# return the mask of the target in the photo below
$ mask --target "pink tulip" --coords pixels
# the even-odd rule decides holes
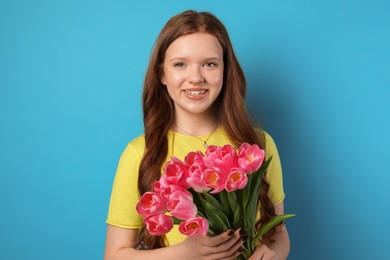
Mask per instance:
[[[205,166],[208,168],[223,166],[222,156],[221,151],[221,147],[220,147],[212,145],[208,147],[206,151],[206,156],[204,159]]]
[[[236,157],[237,153],[233,146],[229,145],[224,145],[221,149],[221,157],[223,158],[227,156],[228,155],[233,158]]]
[[[226,191],[230,192],[239,189],[243,189],[246,185],[248,181],[247,175],[242,173],[238,170],[233,170],[229,175],[227,180],[225,184],[225,187]]]
[[[146,226],[150,234],[153,235],[157,236],[159,235],[163,235],[169,232],[173,227],[173,219],[170,217],[164,214],[155,214],[157,215],[152,215],[147,217],[144,219],[144,223]]]
[[[171,194],[178,190],[182,190],[185,191],[187,190],[179,186],[173,185],[169,185],[167,186],[160,186],[159,191],[160,196],[167,201],[171,200],[170,199]]]
[[[204,181],[206,186],[214,189],[210,193],[212,194],[217,193],[221,191],[225,188],[225,183],[227,179],[227,176],[220,171],[219,171],[216,169],[206,169],[204,173]]]
[[[243,143],[240,148],[238,154],[238,162],[240,167],[244,173],[249,174],[256,172],[261,166],[264,160],[265,153],[266,152],[262,149],[257,145],[251,145],[247,143]]]
[[[203,164],[203,158],[205,157],[203,153],[199,151],[195,152],[190,152],[185,158],[185,163],[189,166],[191,166],[195,164]]]
[[[236,155],[236,152],[233,146],[229,145],[225,145],[222,147],[211,145],[211,147],[210,145],[206,151],[206,157],[212,160],[221,160],[228,155],[228,156],[233,157]]]
[[[167,208],[170,213],[175,217],[182,220],[185,220],[195,216],[197,212],[197,208],[195,204],[193,203],[193,199],[192,195],[189,191],[185,190],[177,190],[171,194],[167,203]]]
[[[141,197],[136,207],[137,212],[141,215],[143,216],[147,216],[166,212],[167,208],[166,207],[166,201],[163,199],[157,194],[153,192],[145,192]]]
[[[177,158],[172,156],[170,161],[166,164],[163,170],[165,174],[164,173],[161,179],[160,178],[160,183],[165,186],[172,185],[174,185],[179,186],[184,188],[188,188],[188,184],[187,184],[186,180],[188,177],[188,172],[189,166]]]
[[[205,164],[204,163],[204,158],[205,156],[199,151],[197,152],[192,152],[187,155],[185,159],[185,162],[190,166],[189,171],[189,176],[187,180],[188,185],[196,191],[199,192],[208,192],[211,188],[207,187],[204,182],[204,172],[206,168]]]
[[[209,227],[207,220],[201,217],[194,217],[180,223],[179,226],[179,230],[181,233],[190,237],[203,236],[207,234]]]
[[[199,165],[194,164],[194,165],[191,166],[189,170],[189,177],[187,180],[187,182],[191,188],[192,188],[197,192],[201,193],[204,192],[208,192],[211,188],[206,186],[204,178],[204,175],[205,167],[199,164]]]
[[[161,194],[162,189],[160,181],[155,181],[152,185],[153,189],[157,194]]]
[[[206,151],[207,158],[204,158],[205,165],[209,168],[218,168],[220,172],[225,174],[226,176],[230,173],[233,168],[237,168],[239,167],[238,163],[238,159],[236,151],[231,145],[226,145],[222,147],[214,146],[210,146]]]

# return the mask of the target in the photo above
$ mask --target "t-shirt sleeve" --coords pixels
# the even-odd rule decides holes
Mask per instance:
[[[125,228],[136,229],[141,228],[143,219],[136,210],[136,205],[139,201],[138,182],[138,171],[141,158],[140,149],[140,145],[133,141],[128,144],[121,156],[119,162],[116,172],[113,184],[107,220],[106,223],[115,226]]]
[[[276,145],[272,137],[267,133],[265,133],[266,148],[265,151],[266,155],[266,159],[270,158],[272,155],[272,159],[266,173],[266,179],[270,186],[269,194],[270,198],[274,205],[278,204],[284,200],[285,196],[283,185],[282,170],[280,159]]]

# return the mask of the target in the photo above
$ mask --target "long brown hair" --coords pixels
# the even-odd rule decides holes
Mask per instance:
[[[152,183],[161,177],[161,169],[168,153],[168,141],[167,134],[174,120],[174,109],[172,101],[165,87],[160,80],[163,73],[163,64],[166,50],[174,40],[182,36],[199,32],[212,34],[218,39],[223,49],[224,65],[224,82],[221,92],[213,105],[223,127],[232,143],[239,147],[243,142],[257,144],[264,149],[265,145],[264,136],[255,130],[253,126],[254,121],[250,118],[245,104],[246,82],[244,74],[235,55],[225,26],[213,15],[207,12],[198,12],[189,10],[172,17],[161,31],[156,41],[145,77],[143,93],[143,105],[145,144],[145,151],[139,167],[138,188],[141,195],[151,190]],[[261,191],[259,195],[259,202],[261,206],[261,218],[256,225],[257,228],[275,216],[274,207],[268,195],[269,186],[263,177]],[[166,247],[165,236],[150,236],[143,226],[139,233],[138,240],[142,248],[148,249]],[[273,232],[265,234],[264,240],[270,241]]]

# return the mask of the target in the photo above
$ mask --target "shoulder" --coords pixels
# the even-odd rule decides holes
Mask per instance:
[[[145,148],[145,139],[144,135],[140,135],[129,142],[123,152],[122,157],[130,157],[141,158],[144,152]]]
[[[145,147],[145,136],[142,134],[135,138],[127,144],[131,146],[132,146],[136,148],[140,148],[144,149]]]
[[[264,141],[265,145],[265,151],[267,155],[274,155],[278,153],[277,150],[276,144],[274,140],[271,135],[267,132],[259,128],[255,128],[255,129]]]
[[[264,132],[263,130],[264,136],[265,141],[266,149],[276,149],[276,145],[274,140],[270,134],[265,131]]]

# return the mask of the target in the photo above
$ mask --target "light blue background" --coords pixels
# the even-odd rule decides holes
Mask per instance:
[[[389,259],[389,190],[390,56],[390,2],[385,0],[251,1],[196,0],[122,1],[42,1],[0,0],[0,201],[0,259],[102,259],[106,229],[105,220],[112,183],[118,159],[127,142],[142,132],[142,121],[140,97],[143,78],[151,48],[158,33],[169,17],[186,9],[208,10],[216,14],[227,26],[237,54],[247,76],[249,89],[248,102],[267,131],[271,133],[277,143],[283,163],[286,197],[286,211],[298,215],[287,222],[292,244],[290,259]]]

